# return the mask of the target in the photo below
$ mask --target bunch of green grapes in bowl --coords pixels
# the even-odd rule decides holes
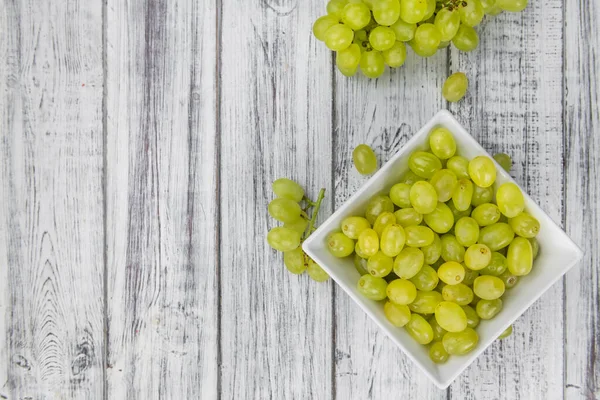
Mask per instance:
[[[313,25],[313,33],[317,39],[323,41],[328,48],[336,53],[336,65],[340,72],[347,76],[353,76],[359,68],[368,78],[376,78],[382,75],[386,65],[392,68],[397,68],[403,65],[406,58],[406,44],[420,57],[429,57],[452,43],[457,49],[467,52],[475,49],[479,43],[479,36],[474,28],[481,23],[485,15],[495,16],[503,11],[520,12],[527,6],[527,0],[360,0],[330,0],[327,5],[327,15],[318,18]]]
[[[510,182],[495,186],[497,172],[494,162],[486,156],[478,156],[470,160],[458,154],[455,140],[449,129],[437,127],[429,134],[429,150],[415,151],[409,156],[407,173],[385,193],[374,194],[362,214],[344,218],[339,231],[333,232],[327,238],[328,251],[338,258],[354,256],[354,266],[361,276],[357,283],[357,291],[368,299],[384,302],[384,314],[392,325],[403,328],[420,344],[429,346],[429,357],[436,363],[445,363],[450,355],[463,355],[473,350],[480,339],[476,330],[481,321],[492,319],[502,311],[504,298],[522,277],[530,273],[539,250],[536,238],[540,230],[540,222],[525,210],[525,199],[519,187]],[[506,154],[499,154],[494,157],[503,168],[510,170],[511,160]],[[501,336],[505,337],[513,331],[510,326]]]

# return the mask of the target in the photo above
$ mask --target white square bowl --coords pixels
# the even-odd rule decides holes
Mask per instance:
[[[362,296],[356,288],[360,276],[354,267],[352,257],[341,259],[332,256],[327,249],[326,240],[329,233],[340,228],[343,218],[353,215],[362,215],[370,198],[376,194],[387,193],[408,169],[408,158],[413,151],[427,149],[428,136],[433,127],[440,126],[449,129],[454,135],[457,145],[457,153],[469,159],[482,155],[491,157],[448,111],[442,110],[435,115],[411,140],[375,174],[365,183],[363,187],[317,229],[303,244],[304,251],[327,271],[330,275],[347,293],[379,326],[423,371],[441,389],[447,388],[455,378],[459,375],[511,324],[552,285],[581,259],[582,251],[562,230],[523,190],[527,211],[540,222],[540,232],[537,237],[540,247],[539,255],[530,274],[521,278],[517,286],[510,290],[503,300],[504,306],[502,311],[492,320],[481,322],[477,329],[479,336],[479,343],[475,350],[464,356],[451,356],[447,363],[440,365],[433,363],[428,356],[428,348],[415,342],[403,328],[397,328],[388,322],[383,312],[383,302],[372,301]],[[517,183],[497,163],[497,184],[508,182]]]

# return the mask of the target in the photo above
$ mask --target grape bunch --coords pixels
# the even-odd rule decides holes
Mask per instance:
[[[397,327],[403,327],[418,343],[429,346],[429,357],[436,363],[445,363],[450,355],[464,355],[476,347],[479,337],[475,329],[482,320],[490,320],[503,310],[502,297],[532,270],[540,248],[536,238],[541,224],[526,211],[524,197],[518,186],[512,183],[496,184],[496,166],[487,156],[478,156],[470,160],[457,154],[456,142],[450,131],[442,127],[436,127],[430,132],[427,150],[413,152],[408,159],[408,170],[387,193],[374,195],[368,203],[363,214],[348,216],[341,222],[341,229],[328,235],[327,243],[330,253],[339,258],[354,256],[354,266],[360,275],[356,288],[362,295],[374,301],[384,301],[383,310],[390,323]],[[508,155],[501,153],[493,157],[508,172],[512,163]],[[499,338],[507,337],[513,331],[510,326]]]
[[[327,15],[318,18],[313,25],[313,34],[319,40],[323,41],[329,49],[336,52],[336,65],[340,72],[347,76],[353,76],[359,68],[368,78],[376,78],[382,75],[386,65],[392,68],[398,68],[404,64],[406,57],[406,43],[421,57],[432,57],[438,50],[447,47],[451,41],[457,49],[467,52],[473,50],[478,46],[479,38],[474,28],[481,23],[485,15],[497,15],[503,11],[520,12],[528,5],[526,0],[331,0],[327,3]]]
[[[299,275],[306,271],[312,279],[319,282],[326,281],[330,276],[302,250],[301,243],[316,229],[315,224],[319,209],[324,196],[325,189],[320,190],[317,201],[313,202],[305,196],[304,190],[298,183],[286,178],[280,178],[273,182],[272,189],[277,197],[268,204],[268,211],[271,217],[278,221],[283,223],[283,226],[274,227],[267,233],[267,242],[274,249],[283,253],[284,264],[291,273]],[[312,208],[312,217],[306,213]]]

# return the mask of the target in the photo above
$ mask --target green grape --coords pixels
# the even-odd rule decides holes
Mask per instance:
[[[438,202],[444,202],[450,200],[457,187],[458,183],[456,176],[451,170],[445,169],[440,170],[436,171],[430,180],[430,184],[434,187],[438,196]]]
[[[428,10],[428,0],[403,0],[400,4],[400,18],[404,21],[408,23],[415,23],[421,22],[426,15]]]
[[[339,24],[339,19],[332,15],[326,15],[328,16],[323,16],[317,19],[313,25],[313,33],[316,38],[321,41],[325,40],[327,30],[333,26]]]
[[[469,161],[465,158],[461,156],[452,156],[447,162],[446,168],[454,172],[458,179],[469,179],[468,169]]]
[[[497,251],[509,245],[514,240],[514,232],[508,224],[504,223],[498,223],[481,228],[478,243],[484,244],[492,251]]]
[[[284,252],[292,250],[299,247],[301,239],[301,234],[291,229],[283,227],[275,227],[268,232],[267,237],[267,242],[273,249]]]
[[[503,331],[498,337],[499,340],[503,339],[511,335],[513,331],[513,328],[511,324],[510,326]]]
[[[394,212],[394,204],[388,196],[382,195],[377,195],[372,198],[369,202],[366,207],[365,216],[368,221],[373,225],[376,219],[381,213],[386,212]]]
[[[421,250],[415,248],[405,247],[395,259],[393,270],[398,277],[405,279],[409,279],[415,276],[420,271],[424,264],[424,256]]]
[[[413,313],[409,322],[405,326],[406,330],[412,338],[420,344],[424,345],[430,343],[433,339],[433,331],[430,324],[421,316]]]
[[[396,40],[399,41],[406,42],[414,38],[414,34],[417,27],[416,23],[409,23],[399,18],[394,24],[389,27],[394,31],[396,36]]]
[[[528,239],[532,247],[533,259],[534,260],[536,260],[538,256],[539,252],[539,244],[536,238],[530,238]]]
[[[402,177],[400,181],[401,183],[405,183],[411,185],[419,181],[424,181],[425,179],[417,175],[413,172],[409,170]]]
[[[464,73],[460,72],[456,72],[448,77],[444,83],[442,90],[443,97],[450,102],[457,102],[462,99],[465,95],[467,91],[469,82],[467,77]]]
[[[432,328],[433,334],[433,341],[437,341],[441,340],[447,331],[440,326],[435,317],[435,315],[433,315],[428,321]]]
[[[478,46],[479,42],[479,38],[476,31],[473,28],[463,24],[461,24],[457,32],[452,41],[456,48],[462,51],[467,52],[474,50]]]
[[[498,7],[505,11],[512,12],[520,12],[524,10],[527,6],[528,0],[496,0],[496,3]]]
[[[465,285],[470,286],[473,284],[475,279],[480,275],[478,271],[476,271],[472,270],[465,266],[465,276],[462,282],[461,283]]]
[[[396,206],[403,208],[411,208],[410,197],[410,191],[411,185],[403,183],[399,183],[395,185],[390,189],[389,197]]]
[[[454,37],[460,25],[460,16],[459,12],[455,10],[451,10],[447,8],[442,8],[435,17],[434,24],[441,34],[441,40],[448,42]]]
[[[523,237],[528,238],[534,238],[539,232],[540,228],[540,224],[538,220],[532,216],[527,213],[523,212],[512,218],[509,219],[508,222],[511,227],[517,235]]]
[[[412,39],[412,40],[408,42],[411,47],[415,53],[421,57],[425,58],[430,57],[436,54],[438,47],[426,47]]]
[[[326,271],[325,271],[315,262],[311,259],[309,259],[308,264],[307,270],[307,274],[315,281],[319,282],[323,282],[329,279],[329,276]]]
[[[285,198],[276,198],[269,203],[268,207],[268,211],[272,218],[285,223],[291,223],[296,221],[301,218],[302,209],[298,203],[292,200]]]
[[[478,224],[478,225],[483,227],[491,225],[497,222],[500,218],[501,214],[499,208],[495,204],[489,203],[485,203],[478,206],[472,211],[471,216]]]
[[[499,278],[494,276],[486,275],[482,275],[475,279],[473,286],[473,290],[476,295],[482,299],[487,300],[493,300],[499,298],[504,294],[505,290],[505,286],[503,281]]]
[[[433,24],[429,23],[423,23],[417,27],[413,40],[416,45],[422,48],[427,49],[437,49],[441,41],[441,34],[439,30]]]
[[[533,265],[533,253],[531,243],[526,238],[516,237],[510,244],[508,248],[507,259],[508,270],[513,274],[517,276],[523,276],[529,274]]]
[[[441,237],[442,253],[442,257],[446,262],[453,261],[460,263],[464,261],[465,249],[457,240],[455,236],[451,234],[446,234]]]
[[[386,293],[388,298],[392,303],[400,305],[407,305],[411,303],[415,300],[417,294],[417,290],[414,284],[410,281],[403,279],[397,279],[392,281],[388,284]]]
[[[365,144],[360,144],[353,150],[353,154],[352,156],[354,164],[358,172],[364,175],[368,175],[373,173],[377,168],[377,159],[371,147]]]
[[[434,175],[436,171],[442,169],[441,161],[434,154],[422,151],[416,151],[410,155],[408,164],[411,171],[417,175],[424,178],[429,179]]]
[[[435,11],[436,11],[436,0],[427,0],[427,10],[425,15],[422,19],[422,21],[428,21],[429,19],[433,19]]]
[[[342,231],[345,235],[351,239],[358,239],[359,235],[366,229],[370,229],[371,225],[365,218],[357,216],[353,216],[343,219],[341,227]]]
[[[470,206],[467,210],[461,211],[457,210],[453,202],[451,201],[450,201],[446,203],[452,212],[454,216],[454,220],[457,221],[464,217],[470,217],[471,212],[472,208]]]
[[[444,300],[449,302],[453,302],[461,306],[465,306],[471,303],[473,299],[473,290],[463,283],[460,283],[455,285],[446,285],[442,290],[442,295]]]
[[[439,279],[448,285],[455,285],[462,282],[464,278],[465,274],[465,269],[460,263],[453,261],[448,261],[440,266],[437,272]]]
[[[459,7],[460,21],[461,19],[462,24],[472,27],[474,27],[480,24],[485,14],[482,6],[479,0],[468,0],[462,3],[467,5],[465,6]]]
[[[473,189],[473,194],[471,204],[475,207],[486,203],[490,203],[492,201],[494,192],[492,187],[483,188],[474,184]]]
[[[377,78],[383,74],[385,67],[385,62],[381,52],[377,51],[368,51],[363,53],[360,62],[360,67],[364,75],[370,78]]]
[[[509,173],[512,167],[512,160],[510,156],[504,153],[498,153],[493,156],[493,157],[498,164],[505,170]]]
[[[353,240],[348,237],[341,232],[334,232],[328,236],[327,241],[328,246],[330,253],[336,257],[340,258],[350,256],[354,251],[355,245]]]
[[[438,198],[436,190],[430,183],[423,181],[416,182],[411,188],[409,196],[411,204],[415,211],[421,214],[427,214],[433,211],[437,206],[438,202]]]
[[[423,217],[422,215],[412,208],[405,208],[395,211],[396,221],[399,224],[403,227],[413,226],[421,224]]]
[[[468,247],[476,243],[479,237],[479,232],[480,228],[476,221],[470,217],[463,217],[457,221],[454,227],[454,233],[457,241],[464,247]]]
[[[284,252],[284,264],[289,271],[294,274],[302,274],[306,269],[305,255],[301,247],[288,251]]]
[[[384,313],[389,322],[396,327],[402,327],[406,325],[410,321],[411,315],[410,309],[405,305],[400,305],[394,304],[388,301],[384,306]]]
[[[428,227],[418,225],[420,226],[409,226],[404,229],[406,236],[406,245],[412,247],[422,247],[427,246],[433,243],[434,239],[434,232]]]
[[[390,49],[396,43],[396,39],[394,31],[390,28],[385,26],[379,26],[372,30],[369,36],[369,41],[371,45],[375,50],[384,51]]]
[[[298,203],[303,199],[304,195],[304,189],[297,183],[292,180],[285,178],[279,178],[272,183],[272,189],[276,196],[280,198],[286,198]]]
[[[382,253],[389,257],[396,257],[400,253],[404,246],[406,239],[406,235],[404,230],[401,225],[395,223],[390,225],[386,226],[382,233],[380,242],[380,246]]]
[[[467,305],[463,306],[462,305],[463,312],[464,311],[467,318],[467,326],[470,328],[474,329],[479,325],[480,321],[480,319],[475,310],[471,306]]]
[[[421,249],[424,255],[424,262],[429,265],[433,264],[440,259],[441,255],[441,250],[442,246],[440,237],[436,234],[434,234],[434,239],[433,243],[427,246],[423,246]]]
[[[351,44],[347,49],[341,50],[337,52],[336,59],[336,65],[341,72],[343,73],[347,71],[351,73],[352,76],[356,71],[358,67],[361,57],[361,52],[360,48],[358,44]],[[376,159],[375,162],[376,165]]]
[[[495,182],[496,176],[496,171],[494,163],[488,157],[484,156],[477,156],[470,161],[468,169],[470,177],[475,184],[480,187],[484,188],[489,187]]]
[[[354,38],[354,40],[361,42],[368,42],[368,35],[367,31],[363,29],[364,30],[359,30],[355,31]]]
[[[516,184],[508,182],[501,185],[498,189],[496,195],[496,201],[500,210],[506,217],[511,218],[515,217],[523,211],[525,207],[525,202],[524,197],[519,187]]]
[[[373,228],[376,232],[380,238],[385,228],[389,225],[396,223],[396,217],[394,213],[387,211],[385,211],[378,215],[373,226]]]
[[[342,12],[345,6],[348,2],[347,0],[332,0],[327,3],[327,10],[328,14],[334,16],[338,18],[342,18]]]
[[[369,257],[375,254],[379,251],[379,238],[376,232],[372,229],[364,229],[360,234],[358,238],[358,244],[363,254]]]
[[[295,231],[301,234],[304,234],[309,223],[308,219],[303,218],[299,218],[299,219],[293,222],[289,223],[284,223],[284,225],[283,226],[287,228]]]
[[[483,299],[479,301],[476,306],[476,312],[480,319],[487,320],[494,318],[503,308],[503,303],[501,299],[497,298],[498,299],[488,300]]]
[[[433,314],[436,307],[443,299],[440,293],[436,291],[423,291],[417,290],[417,294],[413,302],[408,305],[411,311],[421,314]]]
[[[403,65],[406,59],[406,47],[404,43],[397,40],[391,48],[386,50],[382,53],[385,63],[392,68],[397,68]]]
[[[507,269],[504,273],[499,276],[500,280],[501,278],[505,285],[506,290],[515,287],[519,280],[519,277],[513,274]]]
[[[343,23],[348,26],[355,31],[362,29],[367,26],[371,19],[371,14],[369,9],[366,4],[360,3],[348,3],[344,8],[342,12],[341,17]]]
[[[489,262],[488,266],[481,270],[481,274],[483,275],[500,276],[506,271],[507,267],[507,261],[505,256],[497,252],[492,252],[490,263]]]
[[[369,299],[378,301],[386,298],[387,282],[383,278],[377,277],[368,274],[362,276],[359,280],[357,286],[357,290],[365,297]]]
[[[429,350],[429,356],[432,361],[437,364],[441,364],[445,363],[448,359],[449,355],[446,351],[441,341],[437,341],[432,344]]]
[[[446,204],[439,202],[435,210],[428,214],[424,215],[424,219],[426,223],[434,232],[442,234],[450,231],[454,224],[454,217],[452,212]]]
[[[445,349],[450,355],[463,355],[468,353],[474,349],[477,346],[479,339],[478,335],[472,328],[468,327],[466,329],[460,332],[449,332],[444,335],[442,342]]]
[[[327,29],[324,35],[324,41],[326,45],[330,50],[335,51],[339,51],[348,48],[352,44],[354,33],[351,28],[345,25],[341,24],[336,24]]]
[[[435,318],[439,325],[448,332],[460,332],[467,328],[467,317],[461,306],[455,303],[447,301],[442,301],[435,307]]]
[[[373,1],[373,16],[376,22],[380,25],[389,26],[395,23],[399,19],[400,13],[401,8],[399,0],[386,0],[384,1]]]
[[[456,151],[456,143],[454,138],[450,131],[446,128],[438,127],[433,130],[430,134],[429,139],[429,143],[432,153],[440,159],[444,160],[449,159],[453,157]]]
[[[341,73],[345,76],[347,77],[351,77],[355,75],[358,69],[356,68],[352,69],[340,68],[339,66],[337,67],[340,72]]]
[[[414,284],[416,288],[422,291],[431,291],[435,289],[439,281],[436,270],[435,270],[428,265],[423,265],[420,271],[414,276],[409,280]]]
[[[388,275],[392,271],[393,267],[393,259],[379,251],[374,256],[369,257],[367,267],[370,274],[376,277],[384,277]]]
[[[361,276],[369,273],[367,269],[367,265],[368,261],[360,256],[357,252],[354,256],[354,264],[355,268],[357,271]]]

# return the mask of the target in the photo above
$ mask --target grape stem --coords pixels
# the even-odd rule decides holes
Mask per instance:
[[[307,197],[307,201],[313,204],[314,204],[314,208],[312,214],[307,230],[306,230],[304,239],[305,239],[316,230],[315,223],[317,218],[321,203],[324,197],[325,193],[325,188],[322,188],[320,191],[316,202],[311,202]]]

